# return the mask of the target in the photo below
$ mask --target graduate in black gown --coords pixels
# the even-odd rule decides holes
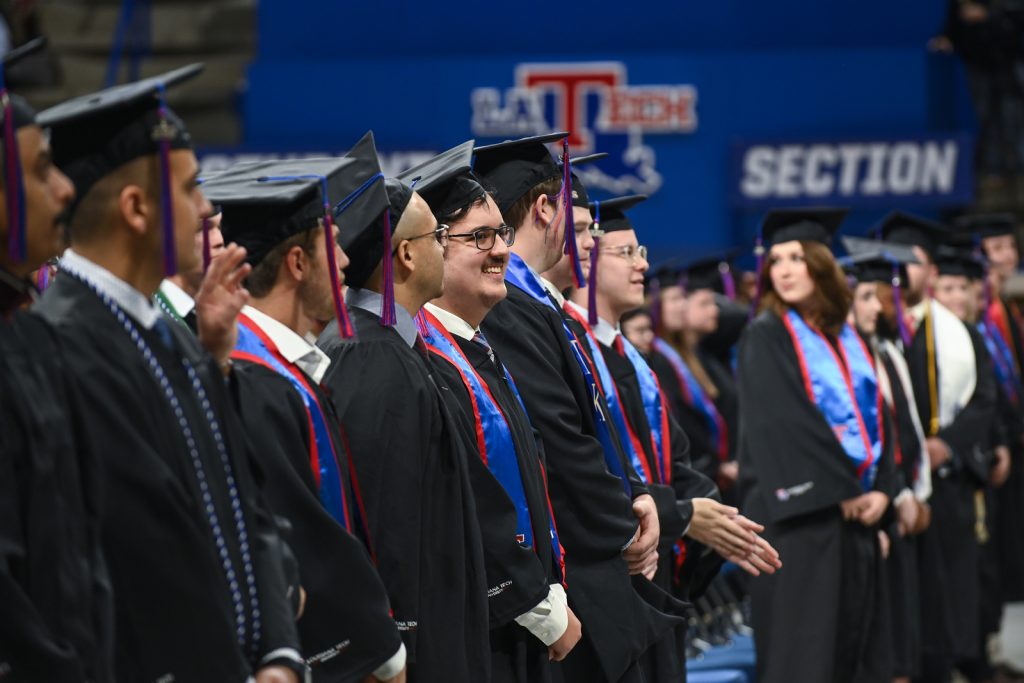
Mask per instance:
[[[361,518],[359,489],[351,476],[350,463],[333,403],[320,384],[331,362],[310,338],[338,314],[336,307],[343,306],[338,273],[348,262],[336,241],[338,229],[325,214],[321,176],[332,205],[358,189],[376,170],[376,157],[241,164],[203,183],[206,196],[223,208],[223,229],[228,240],[245,247],[253,270],[244,282],[253,299],[241,312],[239,336],[232,354],[245,426],[261,445],[257,457],[266,476],[266,494],[276,514],[287,517],[293,527],[287,541],[297,557],[306,601],[298,626],[303,648],[315,681],[350,682],[394,680],[405,668],[405,650],[391,615],[388,597],[368,551],[374,547]],[[369,540],[364,547],[356,536]]]
[[[908,681],[920,674],[921,645],[918,537],[928,526],[930,514],[927,502],[931,492],[930,469],[924,445],[925,439],[918,414],[908,367],[898,344],[900,337],[897,315],[901,311],[900,288],[907,281],[906,264],[918,261],[905,247],[875,240],[842,238],[851,258],[843,267],[856,282],[851,313],[854,325],[875,354],[879,383],[887,414],[885,436],[889,441],[895,467],[891,513],[882,520],[889,542],[889,553],[885,564],[888,590],[889,641],[892,657],[893,681]]]
[[[883,616],[883,573],[877,528],[889,503],[890,473],[883,453],[881,401],[870,353],[854,330],[846,322],[850,299],[848,284],[827,246],[847,211],[836,209],[772,210],[763,221],[764,240],[771,247],[759,278],[763,309],[741,338],[738,360],[740,403],[740,482],[747,513],[766,522],[765,536],[786,560],[783,571],[749,581],[759,681],[886,681],[891,677]]]
[[[538,682],[551,680],[551,661],[561,661],[581,638],[580,623],[567,604],[563,582],[566,559],[551,512],[540,444],[518,395],[514,381],[479,331],[479,324],[493,305],[505,297],[504,273],[515,231],[505,225],[495,203],[469,172],[473,144],[471,140],[403,174],[401,178],[419,178],[416,186],[438,220],[451,228],[445,258],[445,286],[443,295],[426,305],[421,315],[421,329],[435,366],[449,388],[455,414],[460,417],[469,442],[476,444],[479,457],[468,462],[482,537],[487,574],[492,670],[492,682]]]
[[[909,246],[920,263],[907,265],[908,283],[902,291],[909,345],[904,346],[932,472],[931,523],[919,542],[922,609],[922,679],[949,680],[954,663],[979,656],[978,540],[976,535],[975,492],[987,478],[990,466],[986,447],[997,402],[996,386],[981,336],[948,309],[929,295],[939,276],[935,256],[940,241],[949,237],[946,226],[896,211],[885,218],[875,231],[884,239]]]
[[[4,167],[4,177],[14,178],[26,198],[18,213],[5,212],[0,218],[0,340],[0,604],[4,613],[0,623],[0,667],[4,679],[17,682],[46,681],[69,683],[113,680],[113,622],[109,578],[100,546],[98,522],[101,495],[95,453],[73,407],[79,399],[74,381],[63,361],[62,350],[50,328],[38,316],[18,310],[36,297],[28,276],[60,251],[63,225],[60,215],[73,200],[74,190],[70,180],[52,164],[49,143],[35,120],[35,112],[18,95],[10,95],[11,109],[1,116],[12,116],[14,138],[3,139],[3,149],[15,143],[18,151],[12,158],[26,170]]]
[[[234,410],[228,360],[237,313],[247,296],[239,284],[248,270],[240,266],[245,250],[231,248],[210,268],[201,295],[199,332],[210,353],[184,328],[162,315],[151,299],[164,275],[193,267],[194,233],[210,206],[197,186],[198,165],[184,123],[155,96],[165,88],[197,74],[196,66],[74,100],[39,114],[39,122],[50,129],[56,164],[74,181],[79,193],[68,223],[72,247],[61,260],[61,271],[36,308],[57,331],[68,370],[74,374],[82,393],[79,418],[97,443],[104,488],[101,535],[113,585],[117,644],[116,679],[127,681],[173,680],[204,681],[296,681],[305,670],[283,573],[282,542],[258,491],[244,432]]]
[[[1019,252],[1015,234],[1016,222],[1011,214],[967,216],[960,225],[979,238],[988,264],[989,305],[982,323],[986,326],[989,341],[1006,359],[1002,381],[1012,386],[1021,382],[1021,364],[1024,359],[1024,346],[1022,342],[1020,309],[1003,292],[1006,281],[1016,274],[1019,264]],[[1008,478],[994,493],[995,509],[992,527],[993,539],[999,558],[999,570],[1002,599],[1006,602],[1024,602],[1024,424],[1024,409],[1020,393],[1010,389],[1005,396],[1009,410],[1004,417],[1011,457]]]
[[[339,239],[350,261],[345,273],[349,289],[345,298],[355,339],[344,339],[346,321],[331,322],[318,341],[332,361],[323,383],[333,396],[359,485],[365,519],[379,571],[390,596],[393,614],[408,652],[409,681],[481,681],[489,678],[487,587],[480,533],[467,466],[469,458],[478,458],[464,441],[461,429],[442,394],[450,390],[434,373],[413,319],[423,304],[441,294],[447,228],[437,224],[424,200],[399,181],[388,178],[386,184],[375,181],[338,213]],[[367,135],[349,155],[366,158],[359,148],[373,149],[373,135]]]
[[[615,444],[604,400],[596,391],[583,349],[563,318],[561,304],[538,275],[557,263],[562,257],[568,223],[576,230],[588,230],[592,220],[586,207],[574,207],[567,221],[565,213],[572,186],[543,143],[562,138],[562,134],[478,148],[474,170],[496,193],[495,200],[506,222],[517,230],[505,278],[508,294],[487,316],[480,328],[515,379],[533,424],[539,432],[547,462],[548,483],[560,538],[566,550],[569,603],[583,624],[583,640],[555,670],[556,680],[591,681],[641,680],[638,661],[643,653],[680,623],[680,618],[658,610],[647,601],[664,603],[667,596],[644,579],[630,580],[630,573],[654,572],[659,531],[654,502]]]

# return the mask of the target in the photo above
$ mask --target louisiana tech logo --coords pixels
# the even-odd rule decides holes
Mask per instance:
[[[602,169],[591,166],[581,167],[577,172],[588,186],[602,189],[614,194],[641,193],[652,194],[660,188],[662,179],[656,168],[656,151],[644,141],[647,134],[690,134],[697,129],[696,88],[688,85],[628,85],[626,65],[616,62],[583,63],[521,64],[515,70],[515,85],[503,93],[495,87],[474,88],[471,96],[473,134],[479,138],[514,138],[560,130],[569,131],[570,152],[577,156],[597,151],[609,153],[609,158],[601,163]]]

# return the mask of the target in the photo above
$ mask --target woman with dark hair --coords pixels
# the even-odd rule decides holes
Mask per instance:
[[[771,211],[764,221],[764,236],[771,246],[759,278],[762,312],[748,327],[740,343],[738,373],[740,409],[740,483],[748,511],[766,522],[765,535],[787,560],[786,568],[774,576],[753,578],[750,585],[760,683],[800,681],[887,681],[890,675],[882,616],[882,561],[876,528],[888,506],[889,459],[883,456],[883,417],[877,380],[870,352],[847,322],[852,297],[846,280],[827,245],[847,212],[836,208]]]

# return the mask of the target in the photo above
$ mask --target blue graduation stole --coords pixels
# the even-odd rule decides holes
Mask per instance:
[[[992,327],[983,319],[977,323],[977,328],[982,335],[987,349],[992,358],[997,379],[1013,405],[1019,405],[1020,395],[1020,381],[1014,370],[1014,360],[1012,352],[999,331],[993,332]]]
[[[603,393],[612,419],[617,429],[622,448],[629,458],[633,468],[645,484],[656,480],[649,471],[638,436],[626,417],[616,385],[602,354],[599,343],[585,318],[569,305],[564,309],[584,328],[588,345]]]
[[[575,360],[583,376],[590,401],[598,439],[601,444],[607,468],[614,475],[619,478],[627,495],[632,498],[631,485],[620,460],[604,415],[600,408],[600,402],[604,400],[589,363],[581,350],[579,341],[562,316],[563,312],[559,310],[537,278],[517,253],[511,253],[506,273],[506,281],[517,287],[536,300],[551,308],[558,314]]]
[[[727,460],[729,452],[728,432],[725,423],[714,402],[705,392],[702,386],[677,350],[663,339],[656,337],[653,343],[655,349],[668,359],[674,370],[690,403],[700,413],[708,427],[710,437],[716,447],[718,456],[721,461]]]
[[[420,328],[424,342],[430,351],[444,358],[458,370],[474,406],[473,416],[476,430],[477,444],[481,458],[512,500],[517,513],[517,541],[526,547],[533,548],[535,536],[515,445],[507,419],[486,383],[442,324],[425,309],[421,309]],[[548,499],[549,525],[548,533],[558,566],[564,568],[563,555],[554,521],[553,511]],[[526,410],[515,384],[505,367],[501,366],[504,377],[526,415]],[[542,464],[538,462],[538,466],[546,483]]]
[[[794,345],[809,398],[819,409],[855,467],[863,490],[868,492],[873,486],[882,450],[881,396],[872,360],[864,343],[850,325],[844,325],[838,337],[838,352],[819,330],[812,329],[795,311],[791,310],[782,319]]]
[[[657,378],[647,362],[633,345],[621,333],[617,338],[621,343],[625,356],[633,366],[639,383],[644,407],[651,430],[655,456],[659,461],[661,483],[668,483],[671,478],[671,455],[667,407]]]
[[[349,510],[334,445],[330,437],[324,412],[311,388],[307,384],[304,376],[281,356],[275,344],[244,314],[239,316],[239,330],[238,339],[231,358],[252,362],[269,368],[289,381],[303,399],[308,419],[312,438],[310,442],[310,463],[317,484],[320,501],[329,514],[349,532],[353,531]]]

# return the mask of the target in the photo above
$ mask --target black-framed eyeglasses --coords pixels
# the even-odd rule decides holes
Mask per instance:
[[[480,227],[470,232],[461,234],[449,233],[449,238],[458,238],[473,237],[476,249],[483,251],[490,251],[494,246],[496,241],[496,237],[500,237],[506,246],[513,246],[515,238],[515,227],[503,224],[496,228],[490,227]]]
[[[640,245],[621,245],[623,246],[602,248],[600,252],[616,255],[625,259],[635,264],[638,258],[643,260],[647,260],[648,251],[646,246]]]
[[[438,224],[437,228],[432,231],[406,238],[402,241],[412,241],[430,236],[434,236],[438,244],[444,248],[448,246],[450,231],[450,226],[443,224]],[[392,257],[397,251],[397,245],[392,251]]]

